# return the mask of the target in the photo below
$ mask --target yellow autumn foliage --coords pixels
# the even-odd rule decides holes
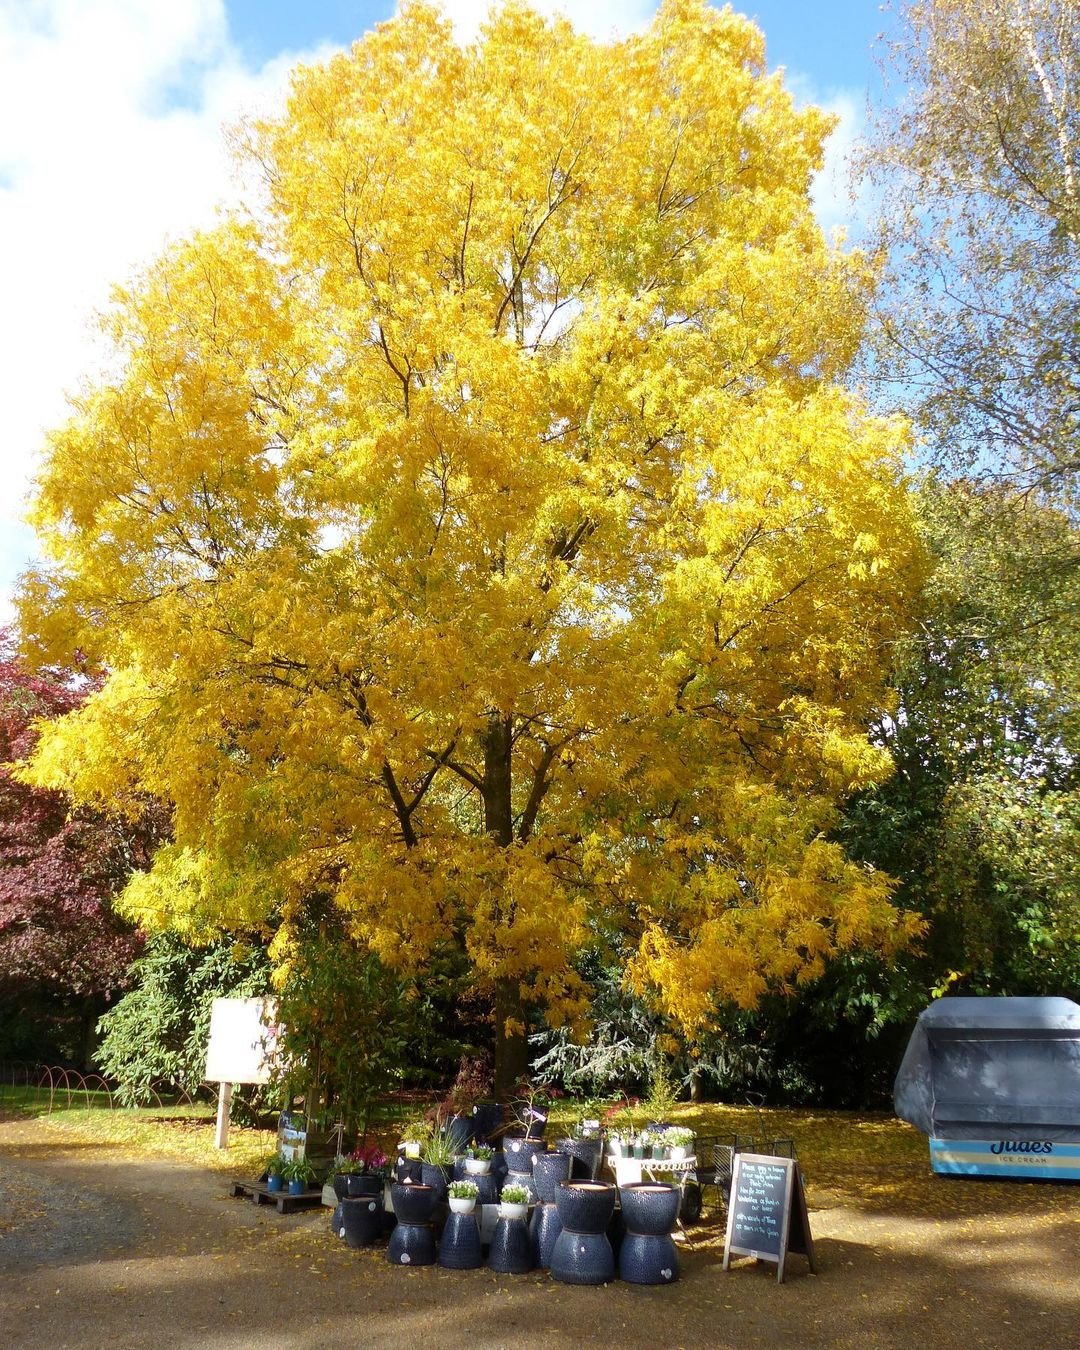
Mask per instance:
[[[175,842],[123,898],[132,918],[193,931],[279,921],[314,891],[332,894],[370,947],[396,966],[420,972],[434,945],[455,940],[469,955],[479,987],[500,992],[500,1036],[519,1032],[526,1003],[579,1027],[588,1006],[575,955],[615,935],[634,951],[628,974],[692,1037],[721,1007],[814,977],[831,955],[859,944],[888,952],[914,930],[888,903],[888,879],[851,864],[827,838],[838,800],[889,771],[867,736],[919,568],[901,469],[906,429],[870,417],[842,381],[860,338],[871,268],[824,241],[808,193],[831,123],[764,72],[762,35],[745,19],[697,0],[668,0],[645,33],[604,45],[510,3],[462,50],[436,11],[416,3],[329,63],[297,70],[286,114],[238,133],[239,150],[264,170],[262,207],[176,247],[117,297],[110,322],[119,372],[82,400],[51,440],[33,511],[51,562],[25,584],[21,622],[41,652],[85,651],[112,672],[102,692],[43,734],[29,775],[86,799],[133,803],[147,791],[174,805]]]

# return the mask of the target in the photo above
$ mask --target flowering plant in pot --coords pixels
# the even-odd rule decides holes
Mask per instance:
[[[472,1175],[485,1175],[490,1172],[492,1163],[493,1151],[488,1145],[477,1145],[467,1151],[465,1159],[465,1171]]]
[[[450,1183],[448,1189],[448,1198],[451,1211],[455,1213],[466,1214],[471,1213],[475,1207],[479,1190],[477,1183],[467,1180],[459,1180]]]
[[[366,1145],[337,1160],[334,1169],[334,1189],[339,1198],[354,1198],[364,1195],[381,1193],[384,1183],[390,1172],[390,1164],[386,1155],[374,1145]]]
[[[503,1187],[500,1197],[499,1216],[503,1218],[514,1219],[524,1219],[528,1211],[529,1201],[529,1192],[526,1187],[515,1183],[511,1183]]]
[[[302,1158],[294,1158],[283,1164],[281,1174],[288,1183],[288,1191],[290,1195],[299,1195],[304,1193],[309,1185],[316,1180],[316,1171],[309,1161]]]
[[[664,1131],[664,1141],[670,1152],[671,1160],[682,1160],[689,1156],[693,1146],[694,1136],[693,1130],[687,1127],[671,1126]]]

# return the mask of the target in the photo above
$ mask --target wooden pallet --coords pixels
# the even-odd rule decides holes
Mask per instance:
[[[290,1195],[286,1190],[271,1192],[266,1183],[232,1180],[230,1193],[232,1197],[249,1196],[256,1205],[274,1203],[279,1214],[290,1214],[322,1205],[322,1188],[310,1189],[300,1195]]]

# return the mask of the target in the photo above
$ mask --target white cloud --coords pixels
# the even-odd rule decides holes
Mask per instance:
[[[229,39],[223,0],[187,0],[175,5],[153,0],[0,0],[0,292],[3,296],[5,348],[0,365],[4,419],[0,458],[0,623],[11,614],[7,597],[16,574],[26,563],[32,537],[20,522],[27,490],[45,431],[66,416],[65,390],[73,390],[96,360],[92,315],[108,301],[109,288],[159,252],[166,239],[213,222],[216,205],[238,196],[221,128],[245,112],[275,104],[300,53],[283,54],[259,70],[247,69]]]

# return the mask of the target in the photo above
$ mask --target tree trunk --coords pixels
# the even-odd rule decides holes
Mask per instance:
[[[490,717],[485,743],[484,790],[485,829],[498,846],[508,849],[513,843],[512,779],[512,727],[509,717],[494,714]],[[496,984],[493,1013],[495,1028],[495,1094],[498,1101],[505,1104],[512,1098],[514,1085],[525,1075],[528,1064],[527,1044],[524,1030],[507,1031],[507,1021],[511,1020],[523,1029],[525,1025],[525,1009],[518,982],[513,979],[499,979]],[[504,922],[513,923],[513,915],[503,912],[501,917]]]
[[[513,1099],[515,1085],[526,1076],[528,1065],[527,1039],[523,1031],[507,1035],[506,1022],[511,1018],[524,1027],[525,1021],[525,1009],[516,980],[506,979],[497,981],[494,1012],[495,1022],[495,1045],[494,1090],[496,1101],[505,1105]]]

